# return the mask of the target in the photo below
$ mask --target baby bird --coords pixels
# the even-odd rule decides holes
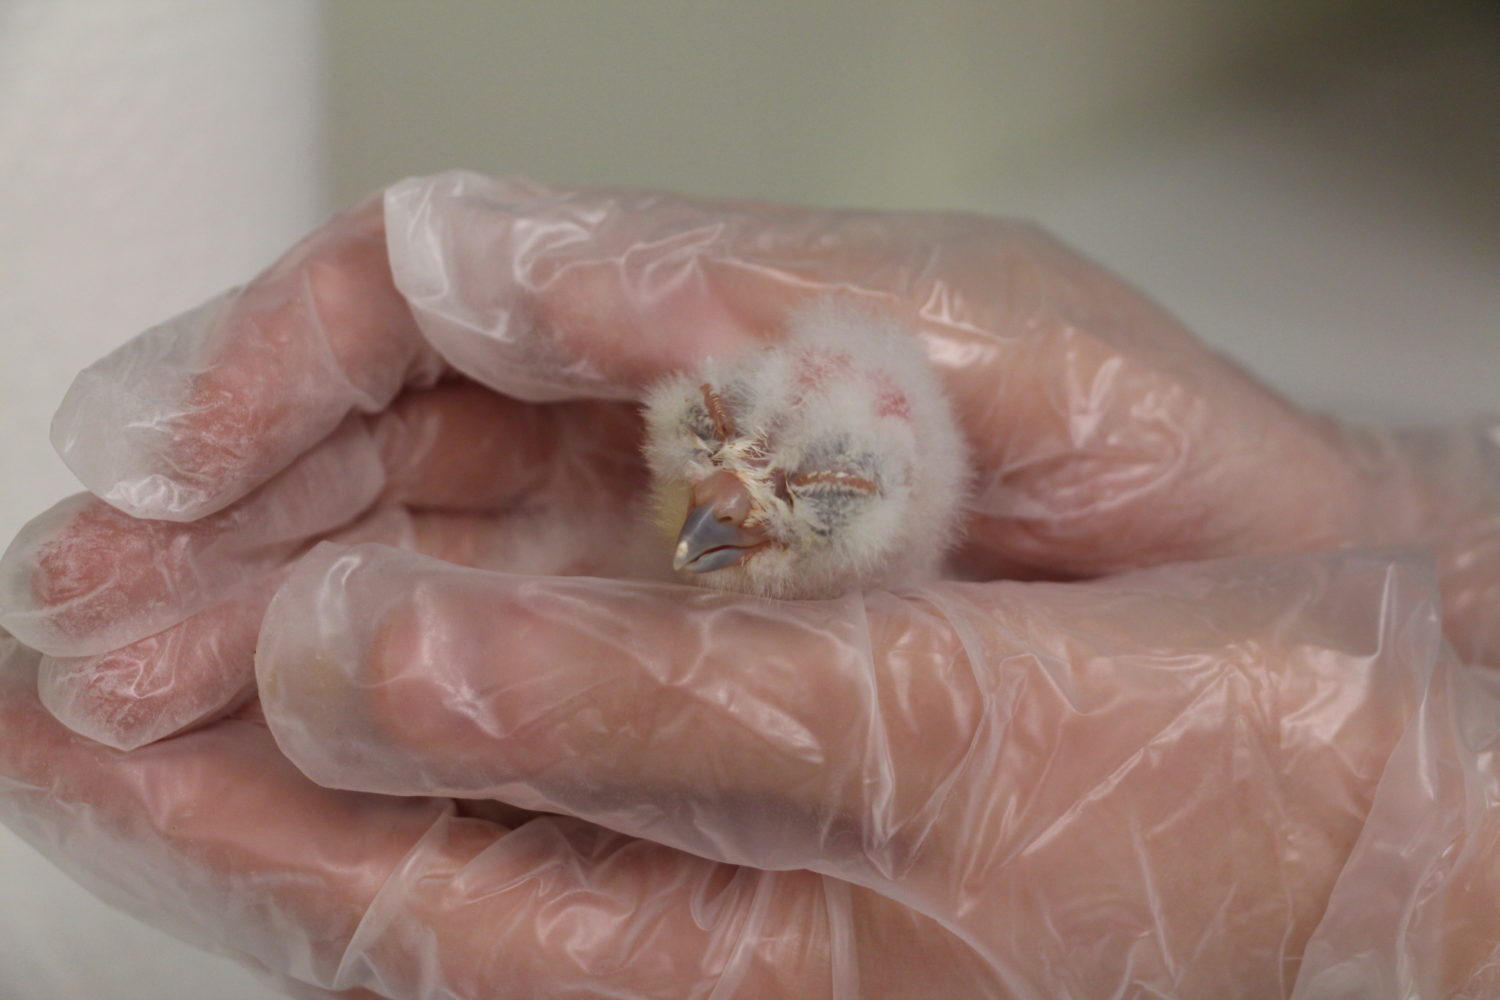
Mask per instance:
[[[863,588],[898,586],[934,577],[957,533],[967,480],[966,450],[954,416],[915,333],[896,320],[832,298],[793,311],[784,340],[737,356],[707,361],[697,373],[676,375],[656,386],[646,398],[646,451],[659,523],[673,541],[673,570],[702,586],[790,600],[824,598]]]

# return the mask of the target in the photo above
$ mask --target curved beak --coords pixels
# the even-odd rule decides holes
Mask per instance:
[[[704,573],[738,564],[767,540],[763,535],[725,517],[714,505],[706,504],[690,509],[678,538],[674,553],[673,566],[675,570]]]

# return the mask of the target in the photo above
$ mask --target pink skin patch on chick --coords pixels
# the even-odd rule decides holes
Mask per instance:
[[[847,353],[827,350],[810,350],[803,353],[799,359],[799,369],[795,377],[793,401],[800,402],[809,394],[819,389],[828,381],[836,377],[849,375],[853,370],[853,360]]]
[[[872,373],[869,377],[875,396],[875,409],[878,417],[894,417],[909,421],[912,416],[911,404],[905,392],[898,387],[888,376],[882,373]]]

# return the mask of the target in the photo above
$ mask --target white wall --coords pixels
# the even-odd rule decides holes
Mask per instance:
[[[259,269],[317,219],[323,208],[318,8],[308,0],[0,0],[0,429],[0,546],[32,516],[78,487],[47,442],[51,413],[76,371],[148,324],[187,308]],[[4,1000],[133,1000],[211,995],[229,1000],[261,1000],[273,995],[236,966],[183,945],[103,905],[64,877],[6,829],[0,826],[0,997]]]

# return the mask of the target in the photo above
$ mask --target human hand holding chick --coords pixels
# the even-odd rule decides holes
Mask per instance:
[[[5,562],[3,626],[52,655],[91,655],[179,620],[379,502],[429,512],[570,511],[599,501],[616,512],[641,489],[639,399],[662,378],[775,341],[798,306],[829,294],[917,331],[969,444],[972,475],[963,543],[956,553],[969,577],[1078,578],[1186,559],[1342,545],[1416,545],[1438,555],[1451,637],[1470,660],[1489,655],[1495,590],[1496,433],[1487,425],[1404,437],[1303,413],[1206,348],[1161,308],[1028,224],[960,214],[833,212],[606,191],[558,191],[529,183],[449,174],[403,182],[316,232],[249,286],[137,338],[79,376],[53,423],[53,443],[102,504],[81,495],[28,530]],[[118,544],[183,551],[144,577],[72,564]],[[556,472],[519,471],[517,444],[554,453]],[[594,570],[618,567],[616,545],[588,549]],[[119,519],[116,510],[169,524]]]
[[[546,574],[611,571],[632,541],[622,515],[644,492],[636,398],[661,378],[774,341],[797,306],[830,288],[918,328],[970,441],[975,478],[962,558],[969,576],[1084,575],[1178,559],[1357,542],[1416,541],[1442,520],[1446,583],[1481,608],[1495,581],[1484,573],[1483,518],[1434,518],[1437,481],[1448,512],[1484,512],[1483,465],[1453,446],[1430,478],[1399,445],[1304,416],[1208,353],[1152,305],[1032,229],[968,217],[831,213],[499,185],[463,175],[406,183],[318,235],[217,313],[136,343],[83,379],[58,422],[58,443],[93,489],[154,523],[82,499],[42,522],[9,557],[8,627],[43,650],[41,688],[76,728],[126,746],[223,711],[246,686],[260,617],[290,558],[378,501],[387,512],[349,531],[508,574],[474,573],[377,548],[325,549],[296,568],[260,632],[262,705],[283,750],[323,785],[484,799],[571,813],[648,839],[549,818],[510,826],[454,818],[444,803],[327,793],[283,766],[253,718],[121,757],[67,736],[19,685],[8,687],[4,771],[19,783],[10,818],[41,842],[97,847],[76,869],[116,899],[142,869],[183,893],[152,916],[309,983],[411,996],[436,983],[563,982],[679,997],[714,983],[850,995],[855,979],[998,996],[1045,988],[1087,939],[1100,947],[1078,973],[1224,997],[1213,971],[1272,996],[1287,985],[1424,683],[1449,684],[1421,627],[1422,589],[1403,582],[1381,606],[1385,570],[1302,561],[1257,605],[1266,578],[1253,568],[1090,588],[952,585],[808,605]],[[1298,852],[1316,874],[1288,869],[1272,841],[1234,851],[1246,879],[1189,874],[1195,850],[1245,832],[1243,759],[1269,760],[1255,780],[1266,815],[1296,816],[1324,849]],[[338,862],[304,871],[305,896],[280,874],[347,824],[363,830]],[[237,835],[201,806],[227,786],[261,819]],[[1240,687],[1275,691],[1260,727],[1208,696]],[[1415,767],[1462,757],[1431,724],[1410,746]],[[1088,915],[1135,901],[1108,948]],[[1091,858],[1093,907],[1074,910],[1077,859]],[[1461,820],[1427,831],[1431,857],[1467,830]],[[1326,685],[1392,670],[1333,704]],[[1458,616],[1452,634],[1483,649],[1481,618]],[[464,931],[473,891],[488,902],[481,934]],[[1083,921],[1024,930],[1030,917],[1067,911]],[[1100,823],[1069,823],[1090,796],[1105,804]],[[128,394],[89,391],[139,376],[157,381]],[[250,920],[223,915],[223,899],[255,899]],[[1166,822],[1174,831],[1152,852],[1138,834]],[[1482,957],[1484,921],[1457,939]],[[613,899],[617,918],[566,904]],[[994,824],[1025,802],[1031,823]],[[524,904],[496,887],[533,884]]]

